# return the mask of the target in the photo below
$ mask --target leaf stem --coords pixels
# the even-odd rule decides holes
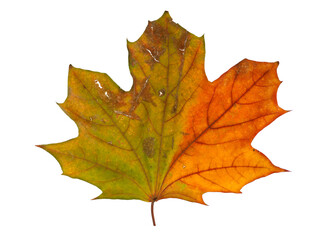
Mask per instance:
[[[154,214],[154,202],[156,201],[152,200],[151,205],[151,213],[153,224],[153,226],[157,226],[156,225]]]

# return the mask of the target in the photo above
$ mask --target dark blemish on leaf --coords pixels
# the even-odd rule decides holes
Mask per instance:
[[[174,105],[171,112],[172,112],[172,114],[176,113],[178,105],[178,98],[179,90],[182,79],[182,73],[185,60],[185,51],[189,44],[190,39],[190,35],[186,30],[180,37],[179,39],[174,38],[174,41],[176,45],[177,50],[178,49],[181,56],[180,55],[180,59],[179,74],[178,83],[176,89]]]
[[[172,150],[174,147],[174,137],[172,137]]]
[[[137,63],[137,61],[131,56],[130,55],[129,62],[131,66],[135,66]]]
[[[167,159],[165,158],[167,158],[167,155],[165,151],[163,154],[163,158]]]
[[[146,48],[146,50],[150,55],[155,62],[159,62],[159,58],[158,54],[159,54],[156,48],[156,51],[154,48],[150,49]]]
[[[150,158],[154,156],[155,152],[154,146],[155,144],[155,138],[151,137],[150,137],[143,139],[143,150],[147,157],[148,156]]]
[[[176,113],[177,109],[177,101],[175,101],[175,103],[172,109],[172,113]]]
[[[165,95],[165,89],[161,89],[161,91],[160,89],[158,93],[159,97],[161,97]]]
[[[145,60],[145,64],[146,62],[151,68],[152,71],[155,63],[160,63],[160,57],[165,53],[166,49],[161,46],[163,45],[155,45],[153,40],[151,43],[147,42],[147,43],[140,40],[137,42],[138,46],[143,53],[146,54],[150,55],[150,58],[147,60]]]
[[[136,84],[136,78],[134,77],[133,99],[131,102],[131,107],[129,111],[131,113],[133,113],[139,104],[141,100],[148,102],[150,102],[153,106],[157,106],[156,105],[153,100],[152,97],[153,96],[150,91],[151,87],[151,86],[149,83],[149,77],[146,78],[142,86]],[[140,86],[140,90],[139,88]],[[138,87],[138,91],[137,89]]]
[[[186,30],[180,37],[180,38],[175,41],[176,45],[176,47],[179,51],[180,54],[184,55],[185,53],[186,48],[189,46],[190,39],[190,35]]]
[[[145,32],[148,37],[151,41],[152,42],[156,43],[157,45],[163,43],[161,42],[166,42],[166,39],[168,35],[167,30],[159,24],[155,22],[149,22],[147,27],[146,28]]]
[[[114,109],[114,113],[120,115],[128,117],[133,119],[134,117],[130,114],[129,114],[126,112],[115,110]]]
[[[187,135],[189,135],[189,133],[183,132],[180,133],[186,136]]]

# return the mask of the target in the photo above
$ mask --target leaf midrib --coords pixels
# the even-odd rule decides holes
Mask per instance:
[[[158,197],[158,193],[162,187],[166,174],[162,182],[159,187],[159,182],[160,173],[159,169],[160,167],[159,165],[162,151],[162,147],[164,127],[167,122],[166,117],[167,104],[170,94],[177,88],[178,88],[183,79],[187,76],[195,62],[197,56],[200,49],[201,43],[202,43],[200,38],[200,42],[196,50],[191,63],[185,74],[182,77],[182,71],[184,67],[185,58],[185,54],[184,53],[180,68],[180,77],[177,84],[174,87],[170,92],[169,89],[169,69],[170,63],[169,65],[171,55],[169,51],[169,33],[168,36],[167,49],[168,47],[167,54],[168,52],[167,60],[168,64],[167,64],[166,93],[166,97],[164,102],[164,106],[162,119],[161,126],[159,154],[158,157],[157,164],[156,185],[154,190],[158,192],[153,193],[156,195],[152,198],[156,198]],[[168,34],[168,25],[166,29],[167,31]],[[177,114],[174,115],[177,116]]]

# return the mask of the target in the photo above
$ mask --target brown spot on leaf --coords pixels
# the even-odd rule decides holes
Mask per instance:
[[[130,53],[129,62],[130,67],[131,66],[135,66],[137,63],[137,61],[133,58],[131,54]],[[129,50],[129,52],[130,52],[130,51]]]
[[[161,97],[165,95],[165,89],[163,88],[161,89],[160,89],[158,93],[159,97]]]
[[[150,137],[143,139],[143,150],[146,155],[146,156],[150,158],[154,156],[155,152],[155,147],[154,149],[155,142],[155,138],[151,137]]]
[[[175,41],[174,41],[176,45],[176,47],[183,56],[185,53],[186,48],[189,46],[190,38],[190,34],[186,31],[184,32],[183,32],[179,38],[180,39],[175,39]]]
[[[165,42],[168,35],[167,31],[159,24],[155,22],[149,22],[147,27],[145,31],[145,32],[147,36],[150,40],[152,42],[157,44],[157,45],[162,43]]]
[[[171,113],[176,113],[177,109],[177,104],[178,104],[176,100],[175,103],[172,109]]]
[[[144,50],[146,50],[150,56],[150,59],[145,62],[150,65],[153,70],[153,67],[155,63],[159,63],[160,61],[160,56],[163,55],[163,54],[166,50],[164,48],[152,47],[148,47]]]
[[[143,101],[151,103],[153,106],[157,106],[156,105],[153,100],[153,98],[152,100],[153,94],[151,92],[151,86],[148,82],[144,87],[143,92],[142,90],[141,96]]]
[[[172,137],[172,149],[174,149],[174,137]]]
[[[151,92],[151,87],[149,83],[149,78],[145,78],[147,79],[141,84],[137,85],[137,81],[135,77],[134,78],[134,82],[132,94],[133,94],[131,104],[131,106],[129,110],[130,113],[133,113],[137,107],[141,100],[151,103],[154,106],[156,106],[152,98],[153,94]]]

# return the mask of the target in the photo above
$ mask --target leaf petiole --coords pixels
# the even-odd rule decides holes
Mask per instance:
[[[157,226],[156,225],[154,214],[154,204],[155,200],[152,200],[151,205],[151,213],[153,224],[153,226]]]

